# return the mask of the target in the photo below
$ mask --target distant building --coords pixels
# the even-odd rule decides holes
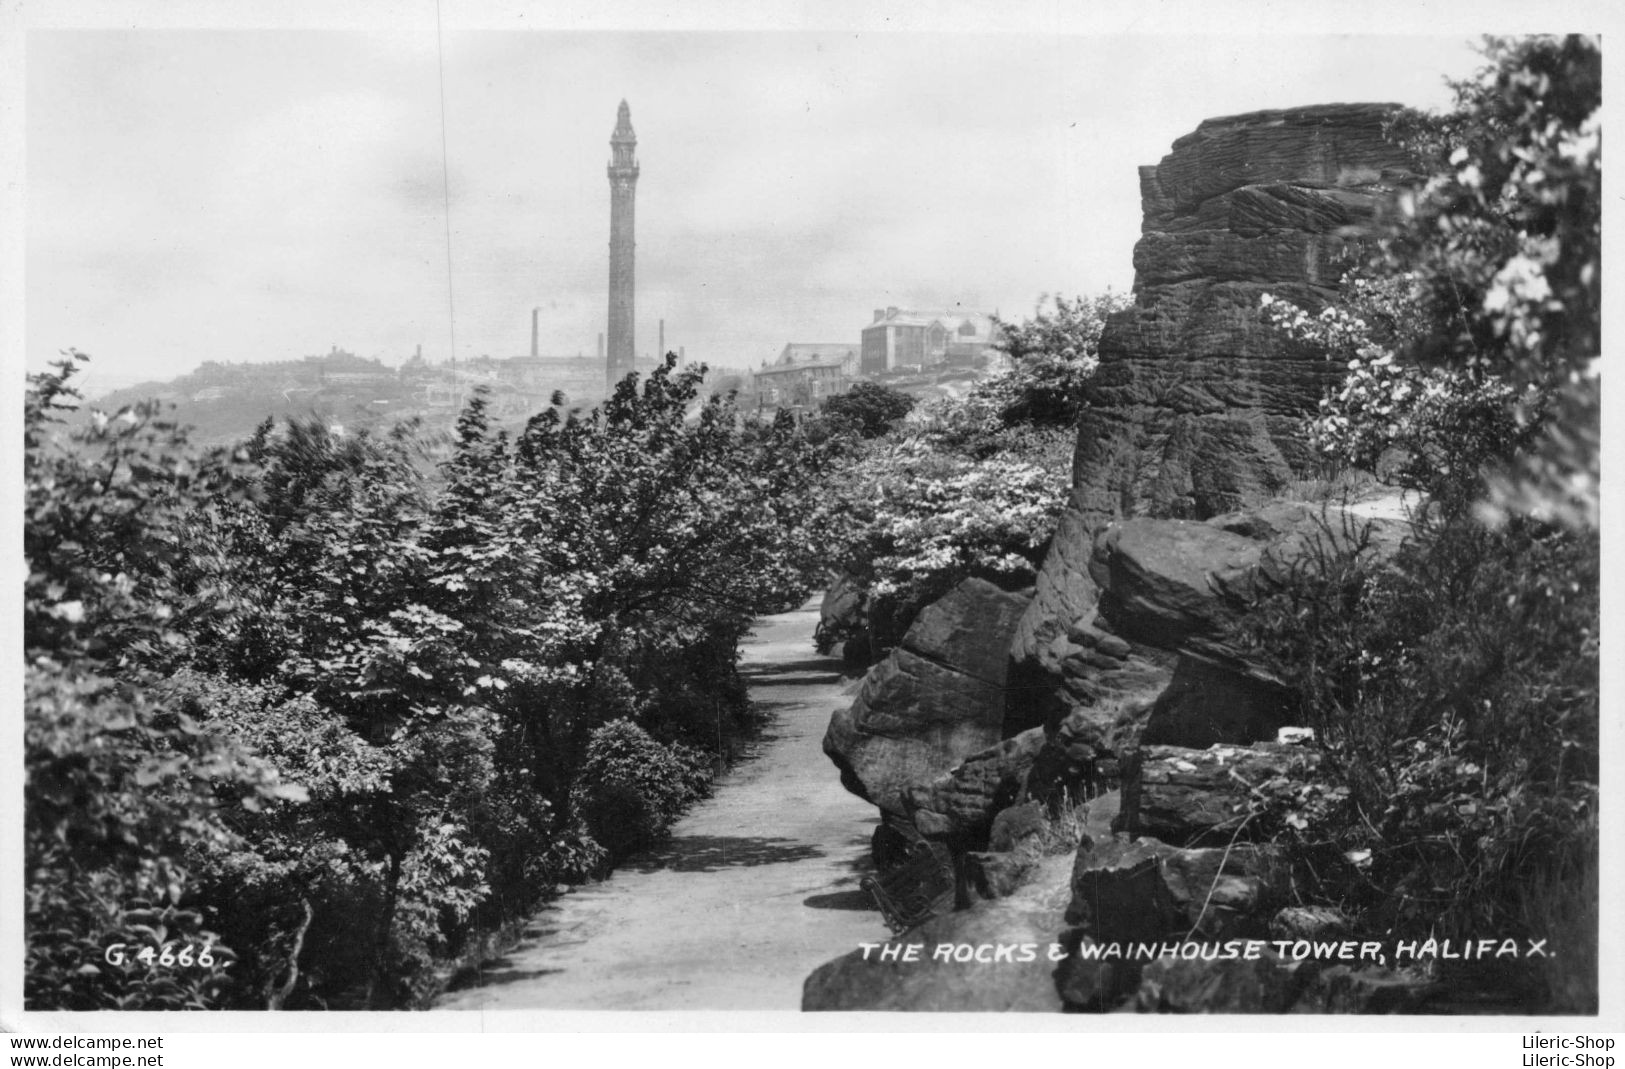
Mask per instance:
[[[890,307],[875,310],[872,322],[862,329],[860,372],[864,375],[874,375],[902,369],[923,369],[939,367],[980,367],[996,355],[997,330],[991,318],[981,313],[923,312]]]
[[[825,398],[845,391],[859,371],[859,346],[849,343],[788,343],[774,363],[757,371],[754,376],[755,391],[763,404],[812,406]]]

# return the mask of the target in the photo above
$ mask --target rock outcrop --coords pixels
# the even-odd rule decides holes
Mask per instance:
[[[1047,732],[1047,744],[1034,759],[1028,792],[1044,798],[1062,790],[1075,796],[1110,787],[1120,780],[1122,756],[1141,745],[1157,744],[1193,748],[1272,741],[1299,716],[1294,698],[1254,654],[1237,643],[1237,627],[1248,600],[1282,582],[1305,557],[1364,537],[1377,557],[1393,552],[1408,529],[1406,521],[1363,516],[1356,507],[1279,503],[1205,520],[1134,518],[1107,523],[1094,535],[1087,558],[1072,554],[1091,596],[1073,607],[1083,614],[1056,628],[1041,657],[1030,656],[1012,668],[1005,732],[1039,723]]]
[[[1101,593],[1095,558],[1097,533],[1112,521],[1141,517],[1203,520],[1262,504],[1304,474],[1309,462],[1302,422],[1342,370],[1296,349],[1263,323],[1258,300],[1266,291],[1316,308],[1332,296],[1380,205],[1396,187],[1415,180],[1414,162],[1381,135],[1393,104],[1336,104],[1211,119],[1178,140],[1159,164],[1141,169],[1143,233],[1135,251],[1135,304],[1110,318],[1100,344],[1100,366],[1089,385],[1074,464],[1072,493],[1036,584],[1036,595],[1011,644],[1012,725],[1057,724],[1076,709],[1096,704],[1082,679],[1106,685],[1070,633],[1096,616]],[[1207,571],[1224,570],[1225,532],[1240,535],[1239,549],[1269,539],[1257,531],[1234,530],[1221,523],[1185,536],[1204,540],[1196,550]],[[1172,628],[1191,622],[1177,609]]]
[[[1031,729],[970,756],[951,771],[926,783],[911,786],[903,792],[904,805],[916,828],[926,837],[979,844],[987,839],[995,814],[1024,795],[1028,773],[1046,738],[1040,729]]]
[[[1315,307],[1325,303],[1360,252],[1362,230],[1395,186],[1416,180],[1414,161],[1382,135],[1394,105],[1351,104],[1319,106],[1212,119],[1178,140],[1158,165],[1141,169],[1143,235],[1135,250],[1135,305],[1113,317],[1100,343],[1100,368],[1089,384],[1074,473],[1078,507],[1091,528],[1112,517],[1139,515],[1206,517],[1248,506],[1281,488],[1309,462],[1300,421],[1343,370],[1288,345],[1259,320],[1259,298],[1267,292]]]
[[[1118,828],[1136,836],[1144,835],[1179,844],[1220,843],[1249,837],[1248,817],[1258,785],[1277,779],[1292,783],[1311,783],[1321,762],[1321,752],[1316,748],[1295,745],[1259,744],[1246,747],[1219,745],[1203,750],[1169,746],[1148,746],[1134,752],[1129,759],[1123,789]]]
[[[971,908],[932,919],[887,944],[889,952],[855,950],[818,968],[805,981],[801,1008],[805,1011],[874,1010],[953,1012],[1004,1011],[1059,1012],[1063,1006],[1053,978],[1055,966],[1048,949],[1061,927],[1066,857],[1054,857],[1043,863],[1049,878],[1038,878],[1014,896],[979,903]],[[918,948],[905,958],[909,946]]]
[[[869,674],[856,704],[833,719],[825,745],[849,787],[882,808],[886,835],[902,844],[919,835],[952,853],[962,911],[924,921],[903,942],[1041,942],[1066,952],[1041,994],[1034,969],[985,972],[942,961],[925,968],[846,955],[809,978],[804,1008],[927,1009],[1064,1008],[1083,1012],[1405,1012],[1424,1004],[1427,978],[1365,964],[1335,966],[1274,956],[1228,960],[1158,950],[1143,959],[1105,953],[1133,944],[1209,945],[1228,939],[1316,939],[1343,934],[1344,917],[1291,904],[1302,877],[1256,819],[1257,785],[1308,782],[1318,773],[1318,749],[1275,741],[1301,717],[1294,696],[1237,635],[1244,606],[1342,539],[1366,537],[1382,556],[1409,532],[1403,509],[1284,502],[1281,494],[1310,472],[1304,421],[1342,371],[1288,343],[1261,320],[1259,296],[1268,292],[1314,308],[1331,299],[1388,195],[1417,179],[1411,159],[1382,136],[1394,105],[1337,104],[1207,120],[1141,176],[1143,220],[1132,307],[1110,317],[1080,423],[1071,493],[1030,599],[966,585],[922,615],[899,649]],[[1050,814],[1088,799],[1089,826],[1067,871],[1037,851]]]
[[[890,814],[907,816],[903,793],[910,786],[927,783],[958,765],[962,760],[999,742],[1003,733],[1007,654],[1013,629],[1030,601],[1030,593],[1006,591],[981,579],[967,579],[941,600],[923,608],[899,647],[868,672],[854,705],[833,715],[822,747],[839,769],[844,786]]]

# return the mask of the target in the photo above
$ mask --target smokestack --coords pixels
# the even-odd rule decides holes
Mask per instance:
[[[659,351],[657,355],[659,360],[664,360],[666,350],[664,336],[664,318],[659,319]]]
[[[682,346],[679,346],[679,360],[682,362],[686,362],[686,347]]]
[[[532,313],[532,326],[530,355],[533,359],[539,357],[538,321],[539,323],[539,307],[535,307]]]
[[[598,338],[597,356],[601,362],[605,356],[605,337],[604,333],[600,332]]]

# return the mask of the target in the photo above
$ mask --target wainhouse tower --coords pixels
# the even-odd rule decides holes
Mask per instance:
[[[624,99],[619,105],[617,122],[610,140],[612,155],[607,170],[611,191],[610,257],[606,381],[610,390],[635,367],[634,320],[634,198],[639,169],[635,154],[636,138],[631,125],[628,104]]]

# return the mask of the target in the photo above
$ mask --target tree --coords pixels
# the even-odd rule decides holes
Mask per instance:
[[[911,412],[917,403],[913,396],[869,381],[858,381],[846,392],[825,399],[820,406],[820,413],[830,422],[849,428],[861,437],[867,439],[880,437]]]
[[[224,964],[237,955],[216,936],[198,905],[196,868],[199,854],[235,843],[228,814],[303,799],[304,791],[236,741],[147,696],[146,690],[185,657],[195,631],[218,620],[217,590],[181,582],[184,516],[203,500],[228,500],[236,490],[232,458],[222,453],[193,455],[180,431],[157,420],[153,405],[95,417],[70,433],[61,434],[59,413],[73,410],[78,395],[69,383],[84,355],[71,351],[48,372],[30,376],[25,399],[24,446],[25,843],[27,952],[26,999],[30,1008],[205,1008],[218,1005],[230,983]],[[165,940],[214,947],[211,963],[194,970],[174,970],[153,962]],[[110,960],[106,951],[116,943],[129,948],[124,962]]]
[[[1490,472],[1482,512],[1493,519],[1519,513],[1553,520],[1579,530],[1597,526],[1600,412],[1601,54],[1595,37],[1486,38],[1487,65],[1476,78],[1456,85],[1456,112],[1441,122],[1411,121],[1420,143],[1446,155],[1442,172],[1402,205],[1402,214],[1385,245],[1384,268],[1412,272],[1439,328],[1413,356],[1481,381],[1492,376],[1507,384],[1516,423],[1530,431],[1531,443]]]
[[[1129,298],[1109,292],[1100,296],[1068,298],[1059,295],[1041,298],[1032,318],[1018,325],[995,318],[1000,337],[994,346],[1009,356],[1012,372],[1004,379],[996,380],[995,395],[1004,422],[1072,426],[1077,420],[1083,386],[1098,365],[1098,348],[1108,315],[1129,306]],[[1053,300],[1054,309],[1046,310],[1046,301]]]

